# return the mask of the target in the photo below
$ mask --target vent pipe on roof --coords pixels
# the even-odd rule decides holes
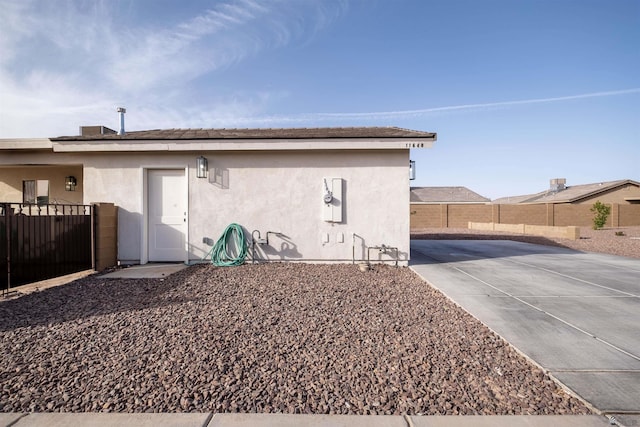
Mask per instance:
[[[566,189],[566,179],[564,178],[556,178],[550,180],[550,191],[553,192],[558,192],[563,190]]]
[[[119,113],[120,119],[120,129],[118,133],[118,135],[123,135],[125,134],[124,115],[126,112],[126,108],[122,107],[117,107],[117,110],[115,110]]]

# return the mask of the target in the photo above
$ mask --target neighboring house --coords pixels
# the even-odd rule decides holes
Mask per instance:
[[[505,224],[520,224],[550,226],[592,226],[593,213],[590,209],[596,201],[611,205],[611,214],[608,219],[607,227],[640,226],[640,183],[630,180],[624,180],[584,185],[566,186],[566,179],[552,179],[549,190],[534,194],[497,199],[490,202],[474,193],[455,189],[465,187],[429,187],[411,189],[410,216],[410,228],[415,232],[430,228],[466,228],[470,222],[477,222]]]
[[[549,189],[535,194],[507,197],[493,200],[493,204],[587,204],[591,205],[597,201],[609,204],[618,204],[623,205],[640,203],[640,182],[634,181],[629,179],[571,186],[566,186],[566,179],[561,178],[551,180]]]
[[[369,248],[383,245],[396,248],[400,265],[407,265],[409,257],[409,149],[430,148],[437,134],[391,127],[256,129],[174,129],[129,132],[119,135],[104,126],[81,127],[81,135],[44,139],[0,139],[0,202],[114,203],[118,208],[118,260],[125,264],[167,261],[197,261],[209,252],[211,245],[231,222],[242,225],[248,234],[268,241],[257,246],[257,259],[315,262],[349,262],[367,258]],[[396,251],[371,251],[371,259],[392,260]]]
[[[435,227],[466,227],[469,221],[476,221],[484,216],[490,220],[491,212],[490,200],[464,187],[458,186],[450,187],[412,187],[410,193],[410,227],[412,231]]]
[[[459,186],[452,187],[411,187],[410,192],[410,203],[429,203],[433,204],[452,203],[490,203],[491,200],[478,194],[465,187]]]
[[[53,143],[48,139],[34,139],[4,140],[0,139],[0,202],[34,203],[38,201],[42,203],[79,204],[83,203],[83,190],[82,179],[83,171],[82,162],[78,159],[67,158],[54,161],[50,160]],[[39,155],[35,157],[22,154],[48,152],[48,157]],[[66,187],[67,181],[71,181],[72,177],[76,184]]]

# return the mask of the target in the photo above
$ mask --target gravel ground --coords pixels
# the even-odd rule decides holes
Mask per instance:
[[[411,231],[411,239],[435,239],[442,240],[446,239],[501,240],[514,240],[523,242],[564,247],[582,251],[604,253],[635,258],[640,258],[640,227],[608,228],[597,230],[587,227],[580,227],[580,240],[575,240],[529,236],[520,234],[453,228],[436,228]],[[615,233],[623,233],[619,236]]]
[[[589,409],[558,387],[547,375],[520,356],[511,347],[407,268],[379,266],[363,273],[354,265],[321,265],[276,263],[225,268],[197,265],[163,279],[128,280],[104,279],[95,276],[0,303],[0,412],[62,411],[177,412],[181,411],[388,414],[589,414]]]

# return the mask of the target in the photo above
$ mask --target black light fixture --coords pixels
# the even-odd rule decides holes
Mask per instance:
[[[73,176],[66,176],[65,179],[65,190],[68,191],[75,191],[76,185],[77,185],[77,181],[75,177]]]
[[[411,180],[415,180],[416,176],[416,174],[415,161],[411,160],[409,162],[409,179]]]
[[[199,178],[207,178],[208,174],[208,161],[205,157],[201,156],[200,155],[197,159],[196,164],[196,176]]]

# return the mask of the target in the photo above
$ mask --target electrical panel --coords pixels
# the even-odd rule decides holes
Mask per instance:
[[[342,222],[343,214],[343,207],[344,203],[343,198],[343,178],[323,178],[322,188],[323,220],[329,222]]]

